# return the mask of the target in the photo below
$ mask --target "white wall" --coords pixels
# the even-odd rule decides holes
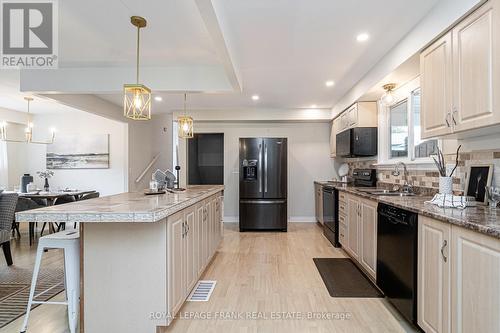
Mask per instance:
[[[333,160],[330,157],[329,143],[330,125],[326,122],[321,123],[273,122],[266,123],[246,122],[195,122],[195,132],[202,133],[224,133],[224,183],[225,187],[224,208],[225,221],[238,221],[239,210],[239,137],[288,137],[288,212],[290,221],[296,221],[311,222],[315,221],[314,189],[313,181],[332,179],[335,175]],[[184,157],[180,161],[185,161],[185,142],[181,139],[180,152]]]
[[[98,190],[103,196],[127,191],[127,148],[127,124],[111,120],[85,112],[76,111],[62,114],[37,114],[33,116],[34,127],[34,140],[47,140],[49,136],[49,129],[54,126],[59,134],[77,134],[81,135],[94,134],[109,134],[110,138],[109,148],[110,152],[110,169],[86,169],[54,170],[55,176],[49,180],[52,189],[64,188],[69,187],[84,190],[89,189]],[[42,189],[44,180],[36,177],[36,172],[46,170],[46,145],[19,143],[8,143],[9,187],[19,184],[19,177],[24,173],[29,173],[35,177],[35,183]],[[1,117],[6,115],[0,113]]]

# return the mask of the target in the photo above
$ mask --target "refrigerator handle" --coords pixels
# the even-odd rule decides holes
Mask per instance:
[[[267,145],[268,144],[264,143],[264,161],[265,167],[264,188],[264,192],[267,193],[268,189],[268,164]]]
[[[262,154],[262,144],[259,144],[259,150],[258,171],[258,175],[259,189],[259,193],[263,192],[262,191]]]

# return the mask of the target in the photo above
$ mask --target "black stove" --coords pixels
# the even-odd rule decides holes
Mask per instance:
[[[353,173],[353,177],[354,183],[352,184],[356,187],[376,187],[377,185],[377,180],[376,169],[354,169]]]

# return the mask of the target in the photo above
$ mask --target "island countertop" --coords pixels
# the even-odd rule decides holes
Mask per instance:
[[[175,193],[170,193],[154,195],[146,195],[141,192],[130,192],[70,203],[62,205],[58,205],[47,207],[16,213],[16,222],[64,222],[68,223],[79,222],[88,223],[111,222],[157,222],[171,215],[208,197],[224,190],[224,185],[197,185],[195,186],[189,186],[186,191]]]

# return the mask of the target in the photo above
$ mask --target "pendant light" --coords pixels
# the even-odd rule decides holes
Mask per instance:
[[[56,132],[54,128],[51,129],[51,140],[43,142],[41,141],[32,141],[33,135],[33,129],[34,125],[30,118],[30,104],[34,99],[31,97],[23,97],[27,102],[27,107],[28,121],[27,125],[25,129],[25,141],[19,140],[7,139],[7,123],[3,121],[0,125],[0,140],[7,142],[22,142],[38,144],[50,144],[54,143],[55,137],[55,132]]]
[[[395,83],[391,83],[383,85],[383,88],[385,91],[381,98],[382,103],[386,106],[390,106],[396,102],[396,98],[395,94],[393,90],[395,89],[396,85]]]
[[[184,138],[186,139],[193,138],[194,134],[193,129],[194,129],[193,124],[193,118],[189,116],[187,116],[186,106],[187,94],[184,94],[184,115],[178,117],[177,121],[178,123],[178,134],[179,138]]]
[[[147,23],[143,17],[137,16],[131,16],[131,24],[137,27],[137,45],[136,68],[136,84],[124,84],[124,117],[135,120],[151,120],[151,90],[147,87],[139,83],[139,66],[140,52],[139,54],[140,46],[140,29],[146,27]]]

